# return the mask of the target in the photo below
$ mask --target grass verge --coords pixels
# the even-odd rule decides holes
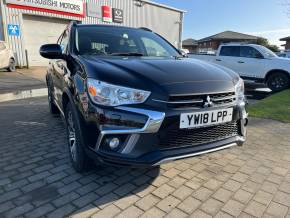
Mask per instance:
[[[285,91],[278,93],[264,99],[253,105],[250,105],[248,108],[249,113],[251,117],[254,117],[263,118],[276,120],[287,123],[290,123],[290,90],[285,90]]]

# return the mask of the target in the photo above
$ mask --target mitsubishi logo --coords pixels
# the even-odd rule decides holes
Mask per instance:
[[[212,107],[214,103],[212,102],[210,96],[207,96],[206,100],[205,100],[203,108],[204,107],[205,108]]]

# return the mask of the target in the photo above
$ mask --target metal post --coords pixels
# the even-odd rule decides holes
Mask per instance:
[[[27,69],[29,69],[29,65],[28,52],[29,51],[25,50],[25,54],[26,58]]]
[[[5,7],[1,4],[3,4],[1,0],[0,2],[0,40],[1,40],[5,41],[4,30],[5,24],[4,26],[4,21],[3,16],[2,7]]]
[[[180,28],[179,32],[180,30],[179,39],[179,49],[182,49],[182,43],[183,29],[184,16],[184,12],[182,12],[180,16]]]

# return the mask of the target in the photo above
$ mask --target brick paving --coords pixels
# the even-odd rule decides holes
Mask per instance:
[[[19,69],[18,68],[16,72],[8,72],[1,70],[0,71],[0,94],[7,93],[15,92],[25,90],[38,89],[42,88],[46,88],[45,80],[47,68],[45,67],[32,67],[29,69]]]
[[[268,120],[252,119],[250,124],[248,141],[244,147],[237,147],[219,152],[166,164],[154,169],[133,169],[109,167],[97,167],[82,175],[75,172],[71,167],[66,150],[64,127],[60,118],[49,115],[45,97],[33,99],[1,103],[0,107],[0,217],[71,217],[75,218],[98,217],[104,218],[109,217],[205,217],[285,217],[290,218],[290,125]]]

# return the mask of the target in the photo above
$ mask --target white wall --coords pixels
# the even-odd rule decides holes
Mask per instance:
[[[111,25],[123,25],[133,27],[146,27],[151,29],[164,37],[175,46],[178,47],[181,42],[181,35],[182,27],[180,23],[182,16],[182,12],[147,3],[140,7],[135,3],[138,1],[132,0],[85,0],[85,2],[92,2],[98,5],[108,5],[114,8],[122,9],[124,12],[124,24],[108,23]],[[68,20],[78,20],[83,23],[102,24],[106,24],[99,18],[88,17],[84,18],[54,14],[50,13],[20,9],[8,8],[5,4],[1,6],[4,22],[4,38],[8,41],[10,46],[16,54],[19,66],[26,66],[25,46],[23,33],[18,37],[12,36],[8,36],[6,28],[7,24],[16,24],[20,25],[20,33],[25,28],[23,22],[23,15],[33,15],[57,18]],[[0,0],[1,5],[2,0]]]

